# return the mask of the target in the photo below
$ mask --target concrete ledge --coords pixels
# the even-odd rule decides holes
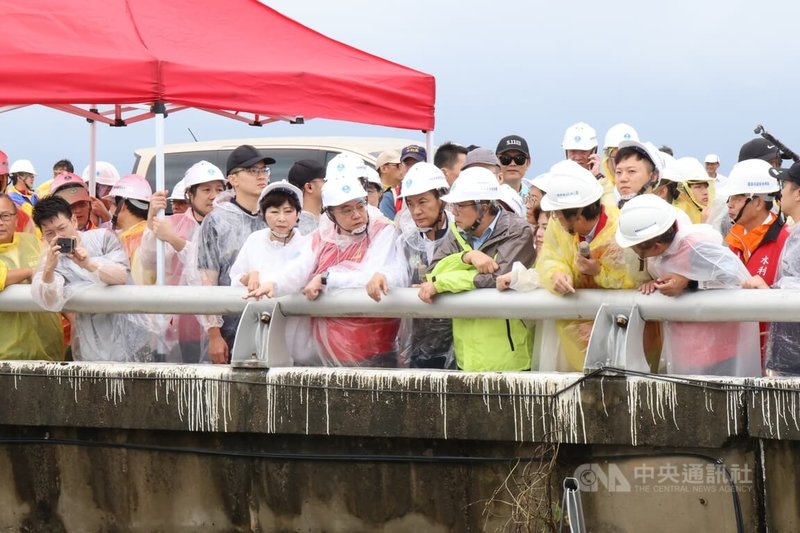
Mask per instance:
[[[797,382],[790,380],[710,380],[716,388],[706,388],[650,377],[585,377],[581,374],[505,373],[309,368],[242,370],[226,366],[151,364],[60,363],[15,361],[0,363],[0,425],[45,426],[280,434],[607,444],[718,447],[733,437],[799,438],[797,423],[799,408]],[[763,392],[742,392],[744,385],[771,388]]]

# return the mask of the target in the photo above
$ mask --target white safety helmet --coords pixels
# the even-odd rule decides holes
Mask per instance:
[[[296,197],[302,211],[303,205],[303,194],[300,189],[286,180],[280,180],[282,181],[273,182],[267,185],[262,191],[259,197],[259,206],[262,199],[269,193],[276,190],[284,190]]]
[[[623,123],[618,123],[611,127],[607,132],[604,139],[604,149],[614,148],[618,148],[621,141],[639,141],[639,137],[637,131],[630,125]]]
[[[545,173],[540,174],[530,179],[524,178],[521,180],[530,187],[534,187],[541,190],[546,192],[550,175],[549,171]]]
[[[364,171],[366,172],[366,176],[367,182],[377,185],[382,191],[383,185],[380,176],[376,170],[368,165],[364,164]]]
[[[682,183],[686,182],[685,172],[680,164],[675,160],[668,162],[660,174],[660,179],[677,183]]]
[[[553,165],[549,172],[549,178],[546,192],[541,201],[541,207],[543,211],[555,211],[585,207],[599,200],[603,194],[603,187],[592,173],[573,161],[566,160]]]
[[[184,177],[181,181],[183,181],[186,189],[199,184],[217,181],[225,182],[226,178],[223,173],[218,167],[207,161],[203,160],[194,164],[185,172]]]
[[[659,236],[668,231],[675,223],[677,219],[677,211],[673,206],[654,194],[644,194],[633,198],[624,205],[619,213],[617,230],[615,235],[616,241],[621,247],[626,248],[639,244]]]
[[[322,189],[322,198],[323,208],[335,207],[352,200],[359,199],[366,200],[367,193],[357,177],[353,176],[340,176],[325,180]]]
[[[114,186],[120,179],[120,175],[115,166],[108,162],[102,161],[96,161],[95,166],[95,183],[108,186]],[[90,167],[86,166],[81,174],[83,179],[87,184],[90,180]]]
[[[660,172],[663,171],[665,164],[662,155],[663,153],[658,150],[653,143],[649,142],[631,141],[622,141],[618,148],[620,149],[628,147],[633,148],[641,154],[644,155],[653,162],[656,171]]]
[[[13,175],[17,173],[28,173],[36,176],[37,174],[31,161],[25,159],[21,159],[13,162],[10,168],[9,173]]]
[[[186,191],[185,178],[178,181],[173,188],[170,195],[169,195],[168,199],[174,201],[187,201],[185,194]]]
[[[349,153],[339,153],[328,162],[327,166],[325,179],[327,180],[339,178],[345,176],[358,178],[367,177],[367,166],[363,160],[357,156]]]
[[[562,143],[563,150],[590,150],[597,147],[597,136],[596,131],[592,127],[585,123],[580,122],[567,127]]]
[[[119,197],[131,200],[136,200],[149,203],[152,193],[151,187],[147,180],[143,177],[135,174],[131,174],[120,179],[112,188],[106,198],[114,198]]]
[[[500,184],[500,201],[506,206],[515,214],[521,217],[525,217],[525,206],[521,195],[508,184]]]
[[[703,164],[697,159],[693,157],[683,157],[676,160],[677,165],[681,169],[686,182],[712,182],[716,180],[708,176]]]
[[[664,168],[671,164],[673,164],[677,161],[675,157],[666,152],[660,151],[662,150],[657,150],[658,155],[661,159],[663,167]]]
[[[720,188],[718,195],[723,198],[741,194],[750,195],[772,195],[781,189],[778,181],[770,174],[771,165],[765,161],[758,159],[750,159],[736,163],[729,174],[728,178]]]
[[[471,167],[462,171],[451,187],[449,193],[443,196],[442,200],[448,203],[458,203],[470,201],[495,201],[501,199],[499,183],[493,172],[483,167]]]
[[[402,181],[401,191],[399,197],[403,198],[420,194],[430,191],[450,188],[442,170],[431,163],[423,162],[419,162],[409,169]]]

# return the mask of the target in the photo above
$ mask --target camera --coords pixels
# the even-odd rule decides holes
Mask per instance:
[[[69,254],[74,252],[76,245],[76,238],[58,238],[56,242],[60,249],[60,253]]]

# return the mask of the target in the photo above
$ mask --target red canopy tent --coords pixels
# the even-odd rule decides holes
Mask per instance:
[[[166,113],[193,107],[258,125],[279,120],[299,122],[315,117],[426,131],[430,149],[434,124],[435,79],[431,76],[369,54],[315,32],[255,0],[82,0],[74,3],[55,0],[0,0],[4,28],[0,35],[0,62],[3,66],[0,89],[0,112],[35,103],[87,117],[92,122],[90,160],[94,166],[95,122],[121,126],[156,117],[156,187],[164,189],[164,119]],[[159,246],[159,280],[163,279],[163,247]]]
[[[286,17],[255,0],[198,0],[82,0],[76,3],[51,0],[1,1],[3,31],[0,35],[0,59],[4,74],[0,79],[0,105],[57,104],[122,104],[163,102],[177,106],[244,112],[276,118],[323,118],[427,131],[434,129],[435,78],[366,53],[326,37]]]

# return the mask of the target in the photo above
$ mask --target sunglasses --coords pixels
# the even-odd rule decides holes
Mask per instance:
[[[521,154],[515,156],[503,155],[499,155],[498,158],[501,164],[504,166],[510,165],[512,161],[517,165],[520,166],[524,165],[528,159],[526,155]]]

